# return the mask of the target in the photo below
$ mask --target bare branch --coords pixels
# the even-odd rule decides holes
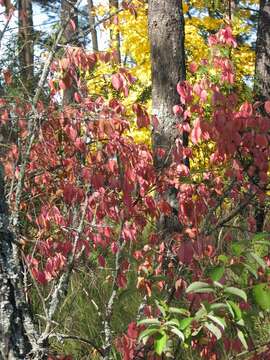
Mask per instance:
[[[73,269],[77,246],[83,229],[86,212],[87,207],[88,203],[88,195],[86,195],[84,203],[82,208],[82,212],[80,222],[76,230],[76,235],[74,240],[73,247],[72,251],[68,258],[67,262],[67,266],[65,271],[62,275],[52,294],[51,299],[47,313],[47,323],[45,329],[41,335],[38,341],[41,345],[47,339],[50,333],[51,325],[51,321],[57,310],[60,303],[66,296],[71,275]],[[88,187],[87,194],[88,194],[89,189]]]

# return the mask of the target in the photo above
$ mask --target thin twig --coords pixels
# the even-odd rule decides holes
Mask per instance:
[[[28,163],[31,150],[34,141],[36,137],[36,131],[39,117],[40,117],[36,109],[39,100],[43,89],[47,79],[54,56],[57,50],[58,43],[59,43],[69,22],[70,22],[71,14],[70,15],[65,23],[60,29],[57,36],[56,40],[52,48],[44,65],[42,73],[33,99],[32,106],[32,113],[28,121],[28,136],[26,144],[26,148],[25,152],[20,169],[16,190],[15,197],[15,203],[14,210],[12,216],[12,223],[15,234],[17,232],[19,217],[19,208],[21,200],[24,181],[26,169]]]
[[[103,350],[98,347],[92,340],[86,339],[82,337],[74,335],[70,335],[58,333],[53,333],[49,335],[50,339],[51,337],[55,337],[58,339],[63,340],[68,339],[80,341],[80,342],[85,343],[89,345],[95,349],[101,356],[104,356],[104,354]]]
[[[237,215],[239,214],[241,210],[245,208],[257,194],[255,193],[251,194],[249,194],[249,196],[242,202],[227,216],[219,221],[213,228],[206,231],[205,234],[205,235],[209,235],[216,230],[223,226],[231,220]]]
[[[71,275],[73,269],[77,246],[82,232],[83,230],[85,217],[88,203],[88,188],[87,190],[87,194],[83,205],[81,217],[80,222],[77,228],[72,251],[68,258],[67,263],[66,271],[62,275],[59,281],[52,294],[51,299],[48,310],[48,314],[47,318],[48,320],[45,329],[40,337],[39,342],[41,344],[48,338],[50,331],[51,321],[56,312],[60,302],[66,296]]]

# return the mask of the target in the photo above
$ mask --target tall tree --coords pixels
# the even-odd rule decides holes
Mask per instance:
[[[254,88],[255,92],[255,97],[258,101],[265,102],[266,100],[270,100],[270,0],[260,0],[260,4],[257,35],[256,50],[255,75],[255,84]],[[260,233],[263,229],[265,217],[265,206],[257,204],[255,214],[257,230]],[[264,113],[263,105],[260,110]]]
[[[152,75],[152,100],[153,114],[158,117],[159,124],[154,131],[153,138],[153,146],[155,153],[158,148],[163,148],[166,155],[160,158],[155,155],[155,161],[157,169],[161,170],[167,167],[170,163],[170,154],[175,145],[175,141],[179,135],[176,125],[179,120],[173,113],[173,106],[179,103],[179,96],[176,89],[179,81],[185,80],[186,76],[184,42],[184,19],[183,14],[182,1],[176,0],[149,0],[148,20],[149,34],[151,53]],[[165,218],[162,226],[165,231],[171,233],[179,228],[177,216]],[[172,188],[167,195],[167,200],[174,206],[176,202],[176,192]],[[182,139],[182,146],[187,146],[187,139],[186,137]]]
[[[75,29],[78,33],[78,15],[76,7],[77,0],[61,0],[61,20],[62,24],[65,28],[64,32],[64,36],[63,36],[65,44],[73,46],[79,46],[78,40],[78,36],[74,36]],[[74,78],[70,87],[64,90],[63,101],[63,105],[68,104],[72,102],[73,98],[76,88]],[[67,25],[64,23],[70,18],[69,24]]]
[[[88,0],[88,6],[89,20],[89,24],[91,31],[90,30],[92,42],[92,47],[93,51],[97,52],[98,50],[98,41],[97,32],[95,28],[95,16],[93,12],[93,6],[94,8],[93,0]]]
[[[120,35],[119,31],[112,30],[110,31],[111,45],[115,51],[116,57],[115,55],[116,61],[117,63],[121,63],[121,42]],[[119,1],[117,0],[109,0],[109,3],[110,11],[113,12],[117,11],[119,8]]]
[[[35,333],[32,321],[29,315],[28,307],[23,290],[23,268],[20,260],[18,244],[14,235],[10,229],[8,208],[5,197],[4,171],[0,163],[0,360],[13,359],[26,359],[29,352],[33,348]]]
[[[33,89],[34,67],[34,34],[33,21],[32,0],[18,0],[18,11],[19,25],[18,30],[19,56],[19,60],[21,71],[22,76],[21,78],[24,85],[29,92]]]
[[[260,0],[259,18],[258,25],[257,37],[256,50],[255,83],[255,91],[257,99],[262,101],[269,100],[270,96],[270,25],[270,1],[266,0]]]

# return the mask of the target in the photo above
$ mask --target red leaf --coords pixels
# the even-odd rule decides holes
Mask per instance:
[[[116,281],[119,288],[125,288],[127,284],[127,280],[125,275],[122,273],[120,273],[117,278]]]
[[[101,267],[105,267],[106,263],[106,262],[103,256],[101,255],[99,255],[98,260],[98,262]]]
[[[43,284],[43,285],[47,283],[47,282],[44,272],[42,272],[36,268],[33,268],[32,270],[32,274],[35,279],[41,284]]]
[[[159,122],[157,117],[158,116],[154,115],[152,117],[152,123],[154,130],[158,130],[157,129],[159,125]]]
[[[266,101],[264,105],[265,110],[269,115],[270,113],[270,100],[269,100],[267,101]]]
[[[242,116],[247,117],[252,116],[253,112],[253,108],[251,104],[247,102],[246,102],[240,107],[240,111],[242,114]]]
[[[181,263],[188,265],[190,264],[193,258],[194,250],[191,241],[185,241],[181,246],[178,252],[178,258]]]
[[[118,252],[118,246],[116,242],[114,242],[116,241],[112,242],[111,246],[111,250],[114,255]]]
[[[137,124],[138,128],[147,127],[149,126],[150,122],[150,118],[147,112],[142,106],[138,104],[134,104],[132,107],[133,111],[136,113],[137,117]]]
[[[198,66],[195,62],[191,62],[193,63],[190,63],[189,67],[189,71],[193,74],[197,71],[198,67]]]
[[[138,328],[136,324],[136,322],[132,321],[134,322],[132,322],[128,325],[128,329],[127,334],[130,338],[136,339],[138,335]]]
[[[61,81],[60,79],[59,84],[60,89],[65,90],[66,89],[66,85],[64,81],[62,79]]]
[[[190,136],[191,140],[194,144],[197,144],[200,140],[202,136],[202,132],[201,128],[200,119],[198,118],[194,121],[193,128],[193,129]]]
[[[268,140],[266,135],[260,134],[256,134],[255,141],[256,145],[258,145],[263,148],[268,148]]]
[[[164,200],[162,200],[158,203],[158,207],[159,209],[164,215],[169,216],[171,214],[172,210],[170,204]]]
[[[112,77],[112,84],[114,88],[118,91],[123,88],[124,84],[122,76],[119,74],[113,74]]]
[[[176,105],[174,106],[173,107],[173,111],[175,115],[179,115],[179,116],[183,114],[183,109],[180,105]]]
[[[3,69],[3,73],[4,79],[7,85],[10,85],[12,82],[12,75],[10,70],[8,69],[4,70]]]
[[[67,135],[70,139],[70,140],[75,141],[77,137],[77,133],[76,129],[72,126],[71,125],[67,125],[65,128],[65,131]]]
[[[68,204],[72,204],[73,203],[77,200],[78,194],[78,189],[72,184],[66,184],[63,190],[64,201]]]
[[[82,100],[81,95],[77,92],[75,92],[74,96],[74,100],[78,103],[80,103]]]
[[[75,21],[71,19],[70,22],[70,26],[75,33],[76,30],[76,26]]]

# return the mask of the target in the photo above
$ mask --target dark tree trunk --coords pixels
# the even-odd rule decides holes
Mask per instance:
[[[93,51],[97,52],[98,50],[98,41],[97,32],[94,26],[95,26],[95,17],[93,13],[93,0],[88,0],[88,6],[89,20],[89,24],[91,31],[90,30],[92,42],[92,47]]]
[[[27,354],[33,349],[33,345],[36,337],[32,321],[29,315],[28,305],[25,299],[22,283],[22,278],[23,270],[19,258],[19,249],[14,239],[13,234],[9,228],[9,217],[8,210],[5,198],[4,183],[4,176],[2,166],[0,164],[0,360],[23,359],[27,359]]]
[[[79,37],[75,36],[74,29],[71,23],[75,24],[76,29],[75,30],[78,34],[78,16],[75,10],[75,5],[76,7],[77,0],[61,0],[61,16],[62,26],[65,26],[64,37],[64,43],[68,45],[75,46],[79,46],[78,38]],[[63,104],[66,105],[73,103],[74,95],[76,88],[74,79],[70,88],[64,90],[63,100]],[[70,16],[70,23],[66,26],[66,21]]]
[[[18,36],[19,36],[18,42],[19,46],[19,60],[21,71],[21,78],[24,85],[30,93],[32,92],[34,85],[33,81],[34,77],[34,34],[33,23],[32,0],[19,0],[18,3],[19,32]]]
[[[257,35],[256,52],[255,80],[255,95],[258,100],[263,101],[270,99],[270,0],[261,0],[260,5],[258,25]]]
[[[266,100],[270,100],[270,0],[261,0],[260,4],[257,35],[256,50],[255,78],[254,90],[255,92],[255,99],[264,103]],[[265,218],[265,207],[260,204],[256,204],[255,208],[256,228],[257,232],[263,231],[264,224]],[[261,110],[262,114],[265,115],[264,111],[264,107],[262,103]]]
[[[116,31],[110,30],[111,45],[114,50],[116,55],[115,56],[116,61],[119,65],[121,62],[121,44],[120,35],[119,31],[114,32]],[[109,5],[111,12],[114,12],[118,10],[119,8],[119,1],[117,0],[109,0]]]
[[[159,123],[158,128],[154,130],[153,137],[153,149],[155,154],[157,148],[164,148],[166,155],[161,158],[155,155],[155,165],[158,171],[162,171],[165,168],[170,165],[170,157],[168,155],[174,147],[176,138],[179,137],[179,132],[175,126],[179,120],[173,113],[173,106],[179,103],[179,96],[176,90],[177,83],[186,78],[184,42],[184,21],[182,5],[182,1],[178,0],[149,0],[148,21],[150,45],[151,49],[152,77],[152,102],[153,114],[157,116]],[[171,189],[167,194],[163,194],[173,207],[176,207],[174,216],[165,218],[161,220],[161,226],[165,232],[169,234],[180,229],[180,225],[177,218],[176,193],[175,189]],[[187,146],[188,140],[186,136],[182,140],[183,146]]]

